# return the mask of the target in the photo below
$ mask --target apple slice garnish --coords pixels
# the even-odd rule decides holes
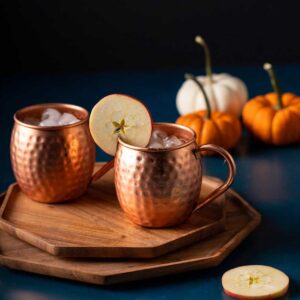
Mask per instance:
[[[114,94],[105,97],[98,102],[93,108],[90,117],[90,128],[91,134],[96,144],[105,152],[111,155],[115,155],[119,137],[125,142],[133,146],[144,147],[149,143],[152,131],[152,120],[149,111],[143,103],[131,96],[119,94]]]
[[[268,266],[258,265],[250,265],[248,266],[243,266],[232,269],[224,273],[222,277],[222,283],[225,293],[233,298],[242,299],[274,299],[283,296],[287,292],[289,284],[289,279],[287,275],[280,271],[274,268]]]

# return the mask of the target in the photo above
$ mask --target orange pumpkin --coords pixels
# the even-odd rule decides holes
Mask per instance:
[[[241,125],[239,119],[233,114],[221,112],[212,112],[208,98],[206,93],[202,85],[195,76],[188,74],[184,78],[194,81],[202,92],[203,93],[207,109],[187,114],[182,116],[177,119],[176,123],[186,126],[193,129],[196,133],[196,138],[197,144],[215,144],[220,146],[226,149],[231,149],[235,147],[238,143],[241,135]]]
[[[245,106],[242,114],[244,123],[248,130],[255,136],[262,141],[268,144],[279,145],[286,145],[300,142],[300,97],[297,96],[291,93],[286,93],[282,94],[274,71],[272,65],[268,63],[264,64],[264,69],[268,72],[274,91],[274,92],[261,96],[257,96],[248,102]]]

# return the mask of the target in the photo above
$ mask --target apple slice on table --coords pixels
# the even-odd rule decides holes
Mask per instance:
[[[289,279],[287,275],[280,271],[274,268],[268,266],[256,265],[251,265],[247,266],[243,266],[232,269],[224,273],[222,277],[222,283],[225,293],[230,296],[234,298],[241,299],[274,299],[283,296],[287,292],[289,284]]]
[[[115,154],[119,137],[125,142],[133,146],[144,147],[149,143],[152,131],[152,120],[149,111],[143,103],[131,96],[119,94],[114,94],[105,97],[96,104],[92,110],[90,117],[90,128],[91,134],[96,144],[105,152],[113,156]]]

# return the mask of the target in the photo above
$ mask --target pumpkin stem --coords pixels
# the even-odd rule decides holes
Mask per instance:
[[[267,71],[268,74],[274,91],[277,95],[277,103],[276,108],[281,109],[283,108],[282,94],[277,77],[273,68],[272,64],[268,63],[265,63],[263,66],[264,70]]]
[[[205,101],[207,109],[207,118],[210,119],[211,117],[211,108],[209,100],[207,95],[203,87],[203,86],[197,79],[193,74],[185,74],[185,76],[184,76],[186,80],[191,80],[195,82],[203,94]]]
[[[195,37],[195,42],[203,47],[204,51],[205,59],[205,66],[206,74],[208,78],[210,84],[212,85],[213,83],[213,77],[211,59],[210,51],[208,46],[203,37],[202,37],[198,35],[198,36]]]

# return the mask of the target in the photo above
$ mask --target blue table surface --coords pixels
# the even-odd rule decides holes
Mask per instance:
[[[155,279],[107,287],[102,287],[15,271],[0,267],[0,299],[30,299],[34,300],[71,299],[190,299],[230,299],[222,292],[221,275],[230,268],[248,264],[265,264],[278,268],[287,273],[291,280],[289,292],[285,299],[300,299],[300,176],[300,146],[278,147],[265,146],[254,140],[245,132],[239,147],[232,153],[236,161],[238,173],[233,188],[242,195],[261,212],[263,217],[262,224],[218,267],[207,270],[202,270]],[[146,71],[112,71],[93,73],[70,73],[46,75],[40,74],[27,74],[2,77],[0,85],[0,108],[1,164],[0,189],[5,190],[14,180],[10,164],[9,151],[9,144],[13,113],[21,107],[42,102],[66,102],[81,105],[89,110],[103,96],[112,93],[124,93],[135,96],[144,101],[149,108],[155,121],[174,122],[178,115],[175,105],[176,93],[182,82],[184,71],[198,73],[204,70],[188,68],[184,69]],[[271,88],[267,76],[260,66],[217,68],[217,72],[225,71],[244,79],[249,89],[250,97],[268,92]],[[279,65],[276,69],[283,90],[300,94],[300,65]],[[226,169],[221,158],[217,157],[205,158],[205,173],[223,178],[226,176]],[[98,149],[97,154],[97,161],[107,160],[108,156]]]

